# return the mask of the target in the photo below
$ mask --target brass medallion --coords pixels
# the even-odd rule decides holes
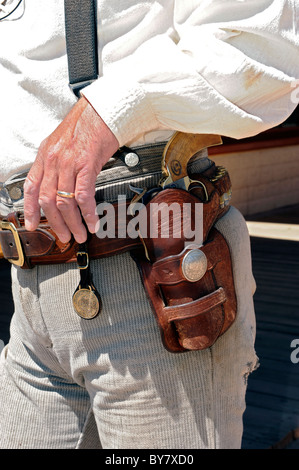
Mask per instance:
[[[95,317],[99,312],[100,308],[100,304],[97,295],[90,289],[84,288],[77,290],[74,294],[72,299],[74,308],[77,314],[82,318],[87,319],[91,319]]]

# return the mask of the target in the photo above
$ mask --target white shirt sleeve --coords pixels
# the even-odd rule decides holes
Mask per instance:
[[[297,0],[259,0],[197,1],[175,0],[174,27],[176,34],[163,34],[153,37],[137,48],[133,54],[114,63],[103,77],[84,89],[82,93],[118,138],[120,145],[129,144],[147,131],[167,129],[198,133],[214,133],[235,138],[251,136],[277,125],[285,120],[297,106],[295,88],[299,83],[299,8]]]

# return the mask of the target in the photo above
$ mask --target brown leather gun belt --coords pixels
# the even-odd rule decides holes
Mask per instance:
[[[0,244],[2,249],[3,257],[12,263],[25,268],[30,268],[36,265],[67,263],[76,261],[79,246],[73,238],[66,244],[61,243],[57,236],[53,231],[47,222],[47,220],[42,218],[39,227],[34,231],[30,232],[25,229],[24,224],[24,218],[22,214],[12,213],[7,216],[0,219]],[[199,202],[206,202],[210,196],[211,190],[207,191],[206,186],[219,193],[220,199],[219,211],[217,219],[223,215],[227,210],[231,192],[231,185],[228,173],[224,168],[213,166],[204,172],[192,177],[193,181],[198,179],[201,183],[202,187],[202,201],[199,197]],[[100,238],[95,234],[91,235],[88,244],[88,253],[90,259],[96,259],[110,256],[133,250],[142,246],[142,242],[139,238],[119,237],[116,230],[115,238]],[[128,223],[132,216],[127,215],[127,220],[123,223]],[[115,227],[119,226],[116,220]],[[127,206],[131,203],[126,201]]]

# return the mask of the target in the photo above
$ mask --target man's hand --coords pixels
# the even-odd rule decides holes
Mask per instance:
[[[77,243],[83,243],[87,237],[86,230],[82,221],[82,215],[90,232],[95,233],[98,218],[96,214],[95,191],[95,184],[96,178],[103,166],[118,149],[119,144],[116,138],[85,98],[81,98],[62,122],[52,134],[41,143],[36,159],[27,177],[24,187],[24,204],[25,224],[26,230],[35,230],[39,224],[41,207],[50,225],[63,243],[69,242],[72,233]],[[74,193],[76,198],[64,198],[56,195],[57,190]]]

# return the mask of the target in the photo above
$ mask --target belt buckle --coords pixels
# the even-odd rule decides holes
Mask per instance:
[[[23,266],[24,262],[24,255],[19,235],[17,229],[13,223],[11,222],[1,220],[0,222],[0,226],[1,230],[9,230],[12,232],[18,255],[18,259],[17,260],[9,258],[8,261],[17,266]]]

